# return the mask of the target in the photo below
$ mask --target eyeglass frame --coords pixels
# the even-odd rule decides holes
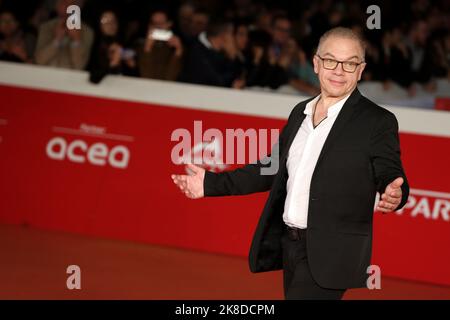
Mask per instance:
[[[337,65],[342,64],[342,70],[345,72],[350,73],[354,73],[358,67],[360,65],[365,63],[365,61],[364,60],[358,63],[357,62],[349,61],[340,61],[335,59],[327,58],[323,58],[317,54],[315,55],[322,60],[322,63],[324,68],[328,70],[334,70],[339,66]],[[346,62],[351,62],[356,64],[355,69],[352,71],[348,71],[344,69],[344,63]],[[333,68],[326,68],[324,60],[326,60],[326,59],[335,61],[336,62],[337,62],[335,67]]]

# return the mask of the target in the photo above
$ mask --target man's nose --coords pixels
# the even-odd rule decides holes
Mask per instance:
[[[343,65],[343,63],[339,62],[335,69],[334,68],[334,72],[336,75],[340,75],[344,74]]]

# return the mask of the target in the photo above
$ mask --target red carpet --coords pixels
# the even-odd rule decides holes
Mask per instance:
[[[252,274],[248,269],[247,260],[243,258],[226,256],[123,241],[100,239],[65,233],[16,226],[0,225],[0,249],[1,253],[0,274],[0,299],[283,299],[282,290],[282,272]],[[450,299],[450,288],[389,278],[382,278],[382,290],[359,289],[347,291],[344,299]],[[73,264],[81,267],[81,290],[68,290],[66,286],[66,267]]]

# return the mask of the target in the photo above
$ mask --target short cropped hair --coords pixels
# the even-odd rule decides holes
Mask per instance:
[[[349,39],[354,40],[358,42],[361,48],[363,62],[365,58],[365,50],[366,46],[365,41],[360,35],[351,29],[350,28],[342,27],[336,27],[331,29],[326,32],[320,37],[319,42],[316,53],[319,53],[320,50],[326,40],[331,37],[337,37]]]
[[[227,32],[231,29],[232,30],[233,29],[233,25],[231,21],[223,19],[218,18],[216,19],[212,19],[208,25],[206,31],[206,35],[209,37],[215,37]]]

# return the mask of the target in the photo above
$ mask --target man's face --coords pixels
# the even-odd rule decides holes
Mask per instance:
[[[171,23],[165,13],[159,12],[155,12],[151,17],[151,24],[150,22],[151,27],[155,28],[156,29],[170,30],[171,26]]]
[[[114,36],[117,34],[118,28],[118,22],[116,17],[114,13],[110,11],[106,11],[108,12],[103,13],[100,19],[100,24],[102,33],[107,36]]]
[[[179,25],[181,29],[184,33],[189,33],[190,31],[190,27],[191,23],[194,13],[194,9],[191,5],[185,4],[180,7],[178,13],[178,19]]]
[[[330,59],[355,63],[360,63],[363,59],[362,55],[363,55],[362,49],[357,41],[345,38],[331,36],[323,43],[317,55],[313,57],[314,70],[318,75],[322,93],[332,97],[340,98],[345,96],[354,90],[360,78],[365,66],[365,63],[358,65],[353,73],[344,71],[342,62],[333,70],[326,69],[322,60],[318,56],[326,59]]]
[[[198,12],[193,15],[191,23],[191,30],[193,34],[193,35],[197,35],[205,31],[208,25],[209,19],[208,15]]]
[[[248,30],[246,26],[240,25],[236,31],[235,38],[236,45],[238,49],[242,51],[243,50],[247,47],[248,39]]]
[[[428,27],[426,23],[424,22],[420,22],[419,24],[418,22],[415,32],[415,36],[416,34],[415,40],[418,45],[423,46],[426,44],[428,36]]]
[[[227,27],[227,29],[222,32],[222,33],[216,38],[220,40],[217,42],[221,50],[225,48],[227,44],[232,43],[230,42],[234,41],[233,36],[234,36],[233,31],[233,26],[231,25]]]
[[[56,11],[59,18],[64,19],[67,17],[67,11],[66,13],[67,8],[71,5],[77,5],[79,4],[77,0],[58,0],[58,1],[56,4]]]
[[[273,39],[274,42],[278,44],[283,45],[289,40],[290,36],[291,28],[291,24],[289,20],[285,19],[278,19],[274,24],[272,33]]]
[[[10,13],[9,12],[5,12],[0,15],[0,33],[4,35],[5,36],[10,36],[16,32],[18,25],[17,21],[14,16]]]

